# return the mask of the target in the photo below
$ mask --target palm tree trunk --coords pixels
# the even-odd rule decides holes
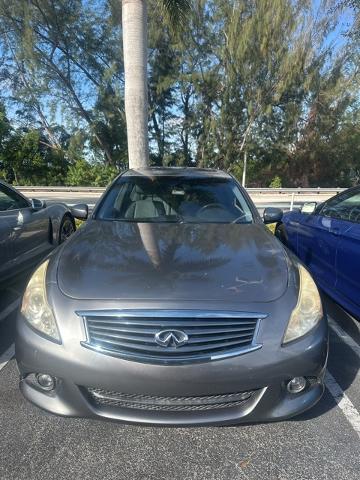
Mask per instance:
[[[130,168],[139,168],[148,166],[149,162],[148,127],[148,103],[147,80],[147,0],[122,0],[122,24],[125,82],[125,109],[127,129],[128,149],[129,164]]]

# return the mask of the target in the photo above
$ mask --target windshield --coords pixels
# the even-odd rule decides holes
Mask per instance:
[[[231,179],[213,178],[196,178],[161,176],[155,177],[132,176],[120,178],[119,182],[113,185],[101,203],[96,215],[96,219],[136,222],[169,222],[192,223],[251,223],[253,219],[251,211],[235,181]]]

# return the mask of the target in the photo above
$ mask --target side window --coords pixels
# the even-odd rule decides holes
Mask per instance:
[[[101,207],[103,218],[108,219],[119,218],[122,210],[123,210],[123,206],[124,198],[127,192],[129,185],[128,181],[123,183],[120,183],[112,187],[105,199]]]
[[[329,217],[352,222],[356,223],[360,223],[360,192],[359,191],[355,192],[346,192],[342,195],[340,195],[334,199],[327,202],[325,204],[321,211],[321,215]]]
[[[25,199],[24,199],[19,195],[9,189],[0,186],[0,211],[15,210],[28,207],[29,206]]]

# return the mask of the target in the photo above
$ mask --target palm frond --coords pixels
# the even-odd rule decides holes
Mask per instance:
[[[173,29],[177,30],[185,25],[186,18],[191,9],[191,0],[157,0],[162,14],[166,17]]]

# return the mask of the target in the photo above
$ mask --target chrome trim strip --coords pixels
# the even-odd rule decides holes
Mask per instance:
[[[260,349],[263,344],[252,345],[245,348],[235,350],[226,352],[226,353],[213,356],[209,355],[197,356],[187,355],[185,359],[168,357],[164,358],[157,358],[150,355],[149,356],[122,352],[118,352],[98,346],[93,345],[85,341],[80,342],[82,346],[90,350],[110,356],[139,363],[163,365],[182,365],[192,363],[203,363],[211,361],[227,359],[233,357],[238,356]]]
[[[85,317],[82,317],[83,324],[85,332],[87,342],[90,342],[90,337],[88,329],[88,325]]]
[[[102,317],[115,317],[119,318],[128,317],[137,317],[141,318],[146,317],[158,317],[163,318],[163,317],[186,318],[190,316],[197,318],[251,318],[262,319],[267,317],[268,315],[263,313],[253,312],[224,311],[222,310],[188,310],[184,309],[180,310],[176,309],[116,309],[110,309],[108,310],[98,310],[76,311],[75,312],[78,316],[85,317],[89,316]]]
[[[258,318],[257,322],[253,336],[252,344],[250,345],[245,353],[251,352],[261,348],[263,345],[262,343],[258,343],[256,342],[262,318]],[[216,355],[212,355],[211,360],[219,360],[225,358],[229,358],[225,356],[227,354],[220,354]]]

